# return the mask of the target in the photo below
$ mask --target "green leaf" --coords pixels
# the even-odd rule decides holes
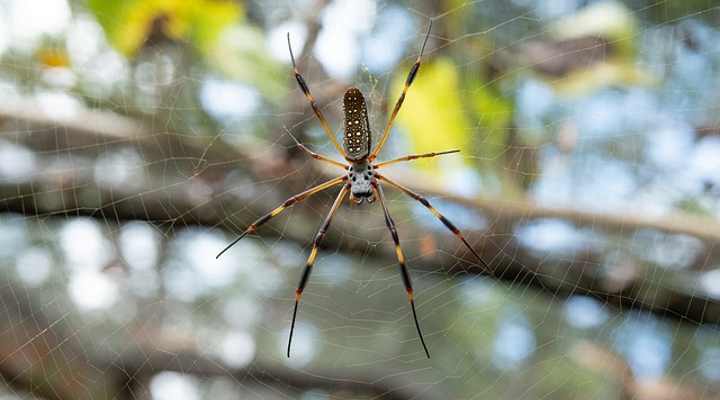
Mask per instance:
[[[500,95],[495,88],[482,81],[477,81],[472,90],[472,98],[474,109],[477,114],[479,131],[482,136],[482,140],[483,146],[477,146],[479,153],[475,154],[483,159],[492,160],[496,160],[505,149],[507,141],[508,130],[513,114],[513,103],[508,99]]]
[[[276,103],[280,103],[288,92],[287,85],[290,81],[291,68],[275,60],[268,52],[262,30],[252,26],[245,24],[227,29],[208,54],[209,63],[227,77],[252,84],[269,100]]]

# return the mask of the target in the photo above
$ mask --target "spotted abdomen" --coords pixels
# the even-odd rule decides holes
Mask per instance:
[[[343,101],[344,113],[344,147],[347,154],[347,158],[351,160],[360,160],[368,156],[370,152],[371,138],[366,102],[362,94],[359,89],[352,87],[345,92]]]

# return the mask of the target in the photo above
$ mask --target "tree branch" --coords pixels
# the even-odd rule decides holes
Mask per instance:
[[[140,188],[102,187],[95,182],[91,169],[60,172],[45,169],[22,184],[0,184],[0,208],[37,216],[64,215],[89,215],[105,219],[140,219],[152,221],[168,228],[198,224],[238,231],[267,210],[267,204],[278,203],[315,181],[327,178],[327,173],[288,162],[272,148],[235,148],[216,138],[190,137],[168,133],[154,133],[118,116],[88,112],[69,119],[52,118],[26,104],[20,107],[0,109],[0,121],[4,121],[3,135],[16,142],[54,154],[108,150],[120,145],[133,146],[144,156],[148,169],[157,164],[162,173],[156,182],[149,178]],[[516,227],[541,219],[559,219],[599,233],[631,235],[640,230],[648,229],[668,233],[689,235],[702,240],[707,249],[720,249],[720,226],[717,222],[686,215],[651,217],[634,214],[609,214],[569,209],[542,207],[527,201],[506,202],[498,199],[464,197],[451,195],[415,176],[406,176],[403,182],[413,182],[412,189],[463,205],[484,215],[491,224],[490,229],[467,232],[467,238],[495,268],[488,273],[496,278],[541,289],[553,296],[585,294],[621,308],[641,309],[690,323],[720,323],[720,301],[702,290],[698,276],[685,272],[664,271],[665,283],[645,277],[653,266],[626,256],[618,262],[608,261],[606,249],[586,248],[567,255],[539,254],[516,240]],[[400,232],[410,232],[416,235],[404,241],[407,253],[433,256],[411,258],[410,266],[436,271],[439,264],[448,272],[487,273],[469,258],[451,235],[430,233],[407,220],[400,220]],[[338,218],[326,241],[327,246],[341,246],[351,252],[366,252],[368,243],[386,241],[385,232],[369,223]],[[247,168],[252,176],[254,194],[249,200],[245,189],[228,187],[226,177],[237,168]],[[311,238],[314,223],[284,225],[281,236],[303,244]],[[375,254],[391,263],[395,254],[389,246],[380,246]],[[702,265],[713,265],[719,257],[714,250],[701,260]],[[299,211],[297,217],[309,222],[318,217]],[[268,228],[259,234],[280,235]],[[436,242],[428,251],[425,238]],[[320,205],[322,195],[310,202]],[[177,176],[169,176],[167,170],[177,171]],[[450,253],[434,249],[458,249]]]
[[[351,373],[335,367],[331,370],[298,370],[279,365],[256,362],[245,368],[232,368],[219,361],[189,350],[172,352],[134,343],[135,347],[112,359],[107,358],[108,353],[99,354],[91,343],[82,341],[67,321],[68,313],[59,316],[60,304],[53,311],[35,302],[24,291],[21,295],[10,285],[0,286],[0,304],[4,307],[0,324],[0,379],[10,386],[51,400],[93,400],[131,398],[131,392],[161,371],[173,371],[202,378],[229,377],[244,385],[269,385],[295,392],[320,388],[330,392],[343,391],[372,395],[379,399],[396,400],[419,399],[441,399],[437,392],[399,377],[387,377],[375,370],[358,371],[354,368]]]

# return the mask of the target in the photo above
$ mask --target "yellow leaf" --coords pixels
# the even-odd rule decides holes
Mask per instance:
[[[402,109],[397,118],[396,126],[408,135],[408,140],[412,147],[411,151],[419,153],[446,150],[456,148],[463,150],[467,148],[469,141],[470,129],[460,96],[460,78],[456,65],[448,58],[438,58],[422,65],[416,79],[408,93]],[[395,101],[401,93],[407,73],[407,68],[397,73],[393,81],[391,93],[391,101]],[[437,157],[424,162],[415,162],[420,167],[433,171],[437,171]],[[445,163],[455,159],[458,165],[462,165],[462,157],[445,156]]]
[[[163,35],[170,39],[189,42],[202,52],[206,52],[226,27],[241,20],[243,11],[238,1],[228,0],[89,0],[89,7],[96,15],[113,45],[125,55],[132,56],[140,49],[154,29],[159,29]]]
[[[636,38],[637,22],[630,9],[621,3],[614,1],[605,1],[596,3],[581,9],[577,13],[563,18],[552,24],[548,29],[550,36],[557,40],[565,40],[588,36],[604,38],[611,42],[617,53],[630,57],[634,54],[634,42]]]
[[[654,84],[656,80],[650,72],[637,65],[635,43],[637,39],[637,19],[628,7],[619,2],[613,1],[606,1],[593,4],[582,9],[575,14],[563,18],[552,24],[548,29],[549,37],[554,40],[563,41],[581,38],[594,37],[607,41],[610,53],[606,55],[605,59],[582,68],[573,70],[560,79],[551,79],[551,82],[561,95],[575,96],[583,95],[608,86],[646,85]]]

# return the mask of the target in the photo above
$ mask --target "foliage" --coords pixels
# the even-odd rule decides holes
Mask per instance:
[[[232,24],[239,22],[243,16],[243,10],[239,2],[229,0],[89,0],[88,5],[95,14],[105,30],[112,44],[125,55],[132,56],[143,46],[154,28],[157,28],[156,23],[160,20],[162,33],[169,39],[189,42],[203,53],[207,53],[212,49],[223,30]]]
[[[554,86],[562,93],[569,95],[582,95],[609,86],[644,85],[654,83],[653,79],[649,73],[636,65],[636,42],[638,31],[636,18],[630,9],[620,3],[611,2],[599,2],[586,8],[579,12],[561,19],[550,25],[548,32],[549,39],[557,41],[568,41],[581,38],[598,38],[608,45],[608,53],[591,65],[572,71],[561,79],[551,79]],[[572,57],[572,53],[566,55]]]
[[[407,131],[410,141],[412,152],[420,153],[455,148],[466,148],[470,142],[471,134],[470,123],[465,113],[463,104],[460,96],[461,86],[461,78],[457,68],[453,61],[447,58],[438,58],[425,63],[421,67],[421,71],[412,86],[412,93],[407,96],[404,103],[402,112],[397,116],[397,126]],[[408,68],[399,68],[393,80],[390,98],[394,100],[398,98],[403,88]],[[427,163],[422,164],[427,171],[437,171],[437,158]]]

